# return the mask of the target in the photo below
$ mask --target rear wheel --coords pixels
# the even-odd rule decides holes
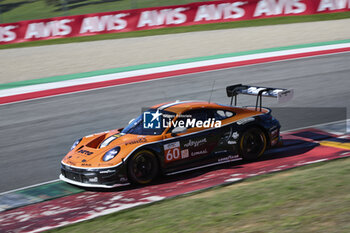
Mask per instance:
[[[147,150],[141,150],[134,154],[130,160],[128,164],[128,171],[129,179],[130,179],[132,183],[141,184],[147,184],[153,181],[156,176],[157,176],[159,167],[158,164],[156,157],[153,153]]]
[[[261,129],[254,127],[252,128],[248,128],[248,129],[244,131],[239,140],[239,153],[241,157],[245,160],[249,160],[249,161],[258,159],[265,151],[267,146],[267,142],[266,137],[264,133]]]

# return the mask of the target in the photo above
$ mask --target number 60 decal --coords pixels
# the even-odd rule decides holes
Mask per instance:
[[[175,161],[181,159],[180,147],[180,143],[178,142],[172,142],[174,143],[165,144],[164,146],[165,162],[170,162]]]

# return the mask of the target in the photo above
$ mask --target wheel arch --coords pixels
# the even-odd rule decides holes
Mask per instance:
[[[162,174],[164,169],[161,162],[161,151],[159,146],[153,145],[146,145],[138,148],[134,151],[131,154],[125,162],[126,162],[126,166],[128,167],[128,164],[133,156],[140,151],[144,150],[149,151],[155,155],[157,163],[158,163],[158,167],[159,169]]]
[[[250,128],[257,128],[261,130],[264,134],[266,139],[266,147],[267,147],[266,149],[270,148],[271,143],[271,139],[269,135],[268,129],[267,129],[262,125],[257,122],[252,122],[252,123],[244,125],[244,127],[241,127],[239,130],[240,135],[243,134],[244,131]],[[239,145],[237,143],[237,150]]]
[[[269,148],[271,144],[271,138],[270,138],[268,130],[266,128],[259,124],[255,123],[255,124],[248,125],[249,128],[251,128],[255,127],[261,129],[264,134],[266,138],[267,148]]]

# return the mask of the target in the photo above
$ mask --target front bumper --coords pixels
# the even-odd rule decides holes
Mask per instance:
[[[107,188],[111,188],[130,184],[129,183],[127,177],[125,166],[123,165],[113,168],[94,169],[86,168],[78,168],[70,166],[65,164],[61,164],[61,173],[60,178],[61,180],[74,185],[85,187]]]
[[[113,188],[122,186],[129,185],[129,183],[121,184],[108,185],[98,184],[94,184],[78,182],[73,180],[68,179],[61,174],[59,177],[60,179],[61,180],[68,183],[78,186],[84,187],[97,188]]]

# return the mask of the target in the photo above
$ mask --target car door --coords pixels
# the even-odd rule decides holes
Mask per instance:
[[[169,129],[165,136],[165,140],[163,141],[164,159],[164,163],[167,171],[183,170],[192,167],[196,167],[217,161],[213,153],[221,138],[222,128],[218,127],[215,127],[216,119],[214,118],[213,109],[200,108],[198,109],[192,109],[184,112],[174,120],[173,124]],[[186,131],[175,135],[170,133],[180,125],[183,125]],[[203,124],[197,124],[197,122],[203,122]],[[184,124],[180,124],[180,122],[184,122]]]
[[[235,118],[237,114],[232,110],[224,109],[213,109],[213,114],[215,119],[222,121],[222,126],[217,133],[220,137],[215,148],[212,152],[213,156],[217,158],[217,162],[230,161],[235,161],[238,157],[237,149],[236,148],[239,137],[239,133],[238,133],[234,123],[235,122]]]

